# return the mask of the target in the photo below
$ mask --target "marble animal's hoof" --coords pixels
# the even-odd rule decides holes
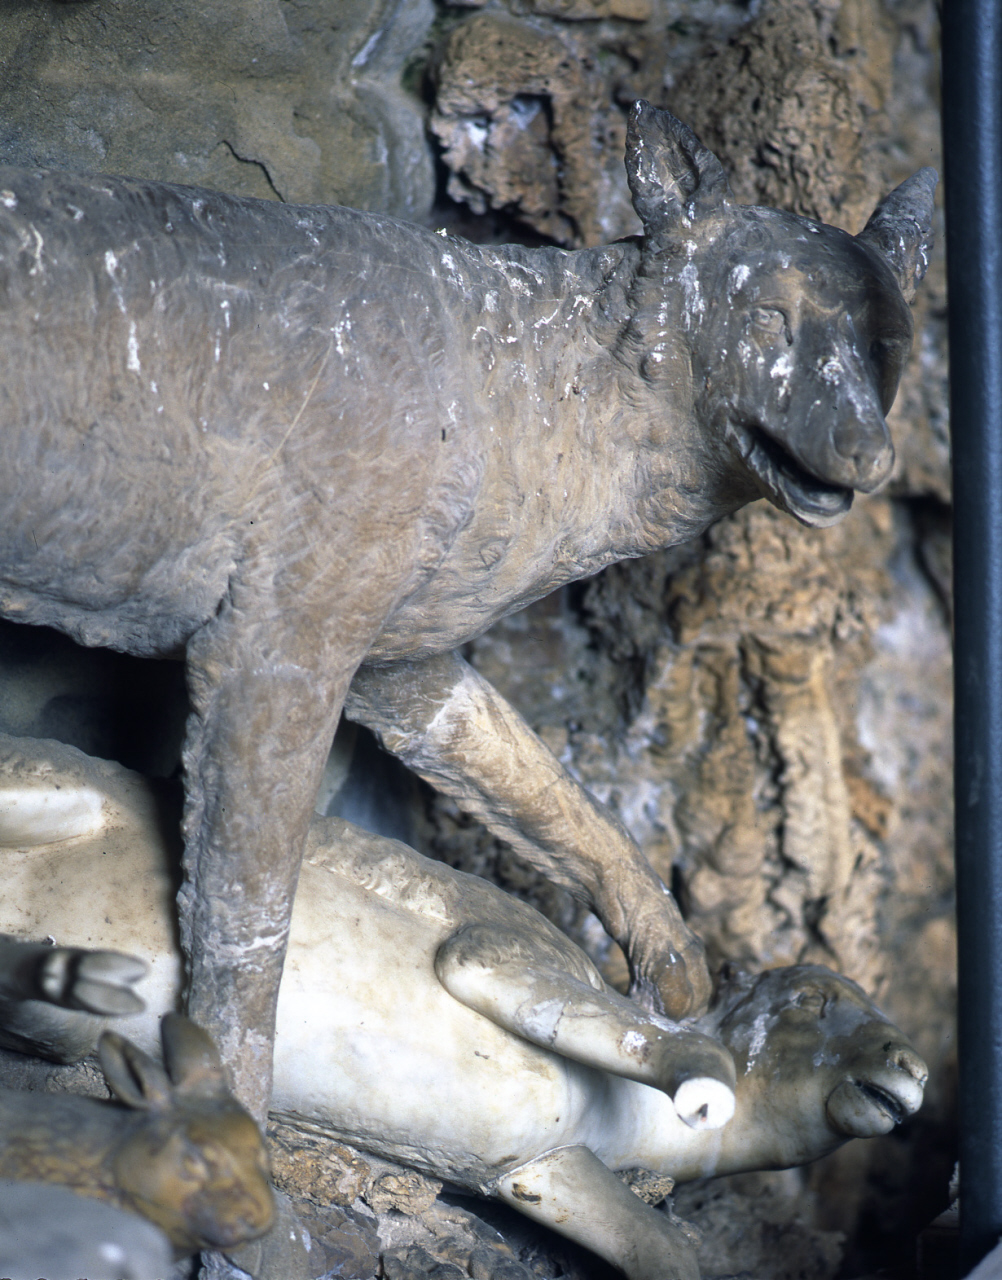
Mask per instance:
[[[139,1013],[145,1008],[144,1001],[132,990],[131,986],[148,972],[148,965],[139,958],[111,951],[86,952],[73,948],[58,947],[45,957],[39,971],[39,985],[47,1000],[59,1006],[107,1016]]]
[[[735,1096],[733,1090],[722,1082],[711,1077],[693,1077],[684,1081],[675,1092],[672,1099],[676,1112],[686,1125],[695,1130],[720,1128],[730,1120],[735,1111]]]

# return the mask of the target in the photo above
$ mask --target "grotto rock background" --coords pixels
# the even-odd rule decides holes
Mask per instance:
[[[756,968],[805,960],[832,965],[859,981],[911,1035],[933,1069],[925,1109],[897,1135],[851,1146],[806,1171],[735,1178],[679,1191],[674,1210],[701,1228],[703,1273],[785,1280],[859,1276],[882,1266],[910,1275],[916,1232],[945,1206],[952,1156],[954,936],[952,909],[948,443],[945,350],[945,278],[941,238],[915,306],[916,346],[890,418],[899,457],[891,484],[830,531],[808,530],[758,502],[681,549],[609,569],[510,618],[467,647],[467,656],[520,709],[566,765],[623,818],[707,942],[714,961]],[[0,0],[0,161],[138,175],[297,202],[337,202],[394,214],[479,239],[589,245],[638,232],[621,164],[627,107],[642,95],[683,117],[726,164],[737,199],[778,205],[858,232],[879,196],[921,165],[938,163],[937,30],[933,0],[474,0],[462,5],[425,0]],[[346,1156],[276,1132],[279,1175],[331,1258],[354,1259],[344,1274],[371,1275],[381,1246],[385,1275],[584,1275],[588,1263],[498,1211],[401,1184],[387,1200]],[[59,636],[0,627],[0,729],[60,738],[158,775],[174,771],[185,706],[179,668],[76,650]],[[321,802],[361,821],[377,813],[426,852],[493,878],[532,901],[586,944],[615,982],[626,976],[622,960],[594,920],[517,864],[503,847],[346,726],[333,756]],[[340,1219],[322,1218],[338,1159]]]

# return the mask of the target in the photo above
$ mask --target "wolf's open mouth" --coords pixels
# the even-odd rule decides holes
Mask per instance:
[[[766,496],[778,506],[810,526],[825,527],[838,521],[852,506],[854,490],[822,481],[807,471],[779,444],[757,425],[731,423],[740,454]]]

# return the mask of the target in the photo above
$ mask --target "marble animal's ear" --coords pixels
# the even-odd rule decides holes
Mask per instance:
[[[208,1034],[189,1019],[179,1014],[170,1013],[164,1016],[161,1025],[161,1036],[165,1064],[177,1092],[205,1097],[228,1097],[229,1090],[224,1070],[217,1048]]]
[[[927,167],[916,172],[880,202],[857,239],[881,253],[894,272],[906,301],[911,302],[918,284],[925,274],[932,245],[933,198],[938,179],[937,170]]]
[[[626,141],[626,167],[635,209],[643,224],[647,238],[659,248],[669,236],[676,234],[677,225],[683,218],[690,222],[731,202],[732,196],[725,171],[716,156],[700,142],[691,129],[668,112],[654,107],[644,100],[638,100],[631,110]]]
[[[164,1070],[151,1058],[131,1042],[109,1030],[103,1034],[98,1044],[98,1053],[102,1069],[109,1087],[118,1100],[135,1110],[158,1111],[167,1110],[171,1104],[171,1084]]]

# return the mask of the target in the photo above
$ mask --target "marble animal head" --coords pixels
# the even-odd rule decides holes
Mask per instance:
[[[925,270],[930,244],[935,170],[922,169],[885,198],[859,236],[776,209],[734,204],[722,165],[686,126],[669,114],[638,101],[631,116],[626,163],[635,206],[646,231],[644,274],[651,285],[635,333],[641,372],[649,381],[691,379],[702,422],[714,427],[759,493],[809,526],[830,526],[850,509],[854,490],[870,493],[889,477],[895,454],[884,416],[890,410],[914,332],[908,304]]]
[[[744,1140],[748,1146],[740,1162],[731,1162],[728,1168],[779,1168],[804,1163],[827,1153],[850,1138],[882,1135],[919,1109],[928,1073],[926,1065],[901,1033],[854,982],[820,966],[796,966],[767,972],[753,979],[742,975],[725,986],[709,1022],[733,1055],[737,1074],[737,1110],[731,1142]]]
[[[273,1210],[267,1157],[258,1126],[230,1093],[217,1051],[211,1039],[189,1019],[169,1014],[163,1019],[161,1030],[166,1070],[130,1042],[109,1031],[102,1036],[98,1049],[104,1075],[116,1099],[144,1115],[144,1123],[135,1125],[114,1152],[114,1177],[127,1205],[161,1228],[178,1251],[226,1248],[261,1235],[272,1224]]]

